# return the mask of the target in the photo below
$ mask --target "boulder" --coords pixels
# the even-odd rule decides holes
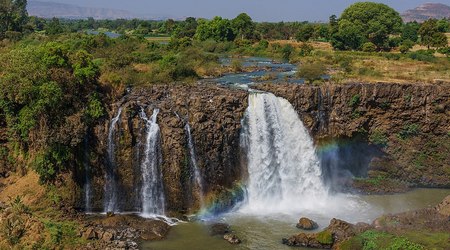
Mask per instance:
[[[311,234],[301,233],[297,235],[291,236],[292,237],[282,239],[282,243],[289,246],[305,247],[316,248],[329,249],[332,247],[334,240],[333,241],[333,236],[331,232],[327,230],[324,230],[323,232]]]
[[[231,244],[240,244],[241,242],[241,240],[237,237],[238,236],[232,233],[228,233],[223,236],[223,240],[224,239],[230,243]]]
[[[307,230],[313,230],[318,228],[318,224],[314,221],[310,219],[303,217],[302,216],[296,226],[296,227],[300,229]]]

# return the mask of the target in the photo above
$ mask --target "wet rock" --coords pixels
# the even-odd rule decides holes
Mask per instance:
[[[227,241],[231,244],[240,244],[241,242],[241,241],[238,237],[238,236],[232,233],[228,233],[223,236],[223,239]]]
[[[304,247],[319,248],[326,249],[330,249],[333,243],[333,239],[332,234],[330,231],[325,230],[325,231],[318,233],[311,234],[301,233],[297,235],[291,236],[292,237],[282,239],[282,243],[289,246]]]
[[[300,229],[307,230],[313,230],[318,228],[318,224],[314,221],[305,217],[302,217],[297,224],[296,227]]]
[[[211,236],[220,235],[224,235],[231,232],[230,227],[228,224],[224,223],[214,223],[216,224],[212,224],[209,228],[209,233]]]
[[[450,217],[450,195],[446,197],[441,203],[436,206],[436,209],[438,213],[444,216]]]
[[[114,212],[108,212],[106,213],[107,217],[113,217],[115,215]]]
[[[167,235],[170,229],[170,226],[166,223],[162,221],[145,221],[138,227],[136,227],[140,229],[140,235],[141,239],[146,240],[160,240],[164,239]]]

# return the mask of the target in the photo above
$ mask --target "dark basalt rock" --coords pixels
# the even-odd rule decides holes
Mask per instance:
[[[224,223],[216,223],[209,226],[209,233],[211,236],[220,235],[224,235],[231,232],[230,226],[228,224]]]

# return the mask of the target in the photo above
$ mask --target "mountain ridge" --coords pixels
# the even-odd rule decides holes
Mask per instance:
[[[402,17],[404,22],[410,22],[414,21],[421,22],[425,21],[431,18],[438,19],[446,18],[450,18],[450,6],[440,3],[425,3],[415,8],[406,11],[401,15]]]

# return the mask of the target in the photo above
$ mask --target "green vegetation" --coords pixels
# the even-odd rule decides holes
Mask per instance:
[[[403,127],[402,131],[399,132],[398,137],[404,140],[409,138],[418,134],[420,129],[419,125],[415,124],[407,124]]]
[[[386,5],[370,2],[360,2],[352,5],[345,10],[344,11],[339,19],[337,32],[333,36],[332,43],[334,48],[342,50],[350,49],[355,50],[370,46],[371,50],[373,48],[380,50],[384,50],[389,48],[388,38],[390,34],[395,34],[400,32],[402,21],[400,15],[394,10]],[[366,45],[368,42],[372,43]]]
[[[341,244],[340,247],[345,250],[350,249],[377,250],[375,249],[398,250],[419,250],[426,249],[421,245],[413,242],[407,238],[403,237],[394,236],[394,235],[383,232],[373,230],[369,230],[346,241]]]
[[[331,232],[332,231],[326,230],[325,231],[319,232],[317,235],[317,239],[319,243],[326,245],[332,245],[333,243],[333,236]]]
[[[297,74],[298,77],[303,78],[311,84],[316,80],[320,80],[322,76],[326,74],[326,69],[324,65],[320,62],[311,62],[313,63],[304,64],[299,67]]]
[[[385,133],[381,131],[377,130],[376,130],[372,132],[372,133],[369,137],[369,141],[377,145],[384,146],[386,146],[388,142],[388,139]]]

